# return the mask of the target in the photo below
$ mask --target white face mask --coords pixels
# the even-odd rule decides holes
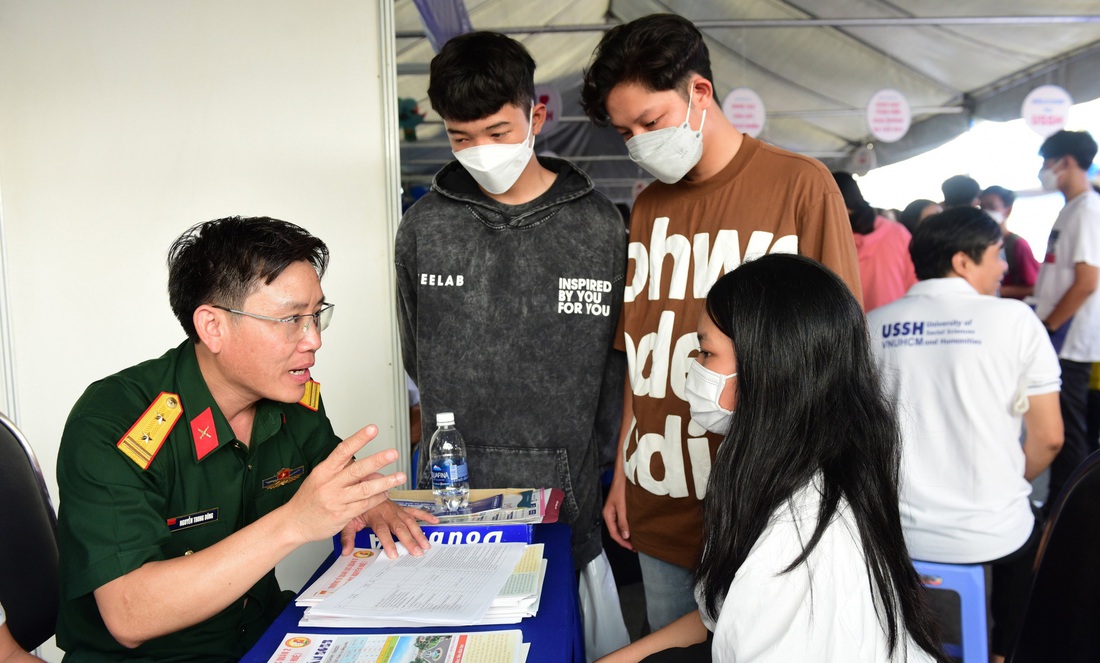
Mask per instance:
[[[1047,191],[1054,191],[1058,189],[1058,174],[1054,171],[1053,167],[1049,168],[1045,167],[1039,171],[1038,175],[1042,188]]]
[[[689,121],[692,98],[689,90],[689,99],[687,115],[681,125],[648,132],[630,138],[626,144],[630,158],[662,182],[672,184],[679,181],[699,162],[702,152],[702,129],[705,122],[706,110],[703,111],[699,129],[694,131],[690,129]]]
[[[517,181],[533,155],[533,144],[532,133],[534,104],[532,104],[527,135],[521,143],[509,144],[488,144],[475,146],[452,152],[456,158],[482,188],[492,194],[502,194],[508,191]]]
[[[720,405],[720,398],[727,380],[736,376],[737,372],[727,375],[723,375],[706,368],[697,361],[691,361],[685,384],[685,392],[690,410],[691,418],[702,427],[711,432],[724,435],[729,431],[733,410],[727,410]]]
[[[994,210],[984,210],[985,213],[990,217],[997,223],[1000,224],[1004,222],[1004,216],[1001,212]]]

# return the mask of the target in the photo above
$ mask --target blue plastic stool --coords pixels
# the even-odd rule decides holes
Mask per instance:
[[[920,576],[923,584],[926,588],[951,590],[959,595],[962,639],[961,647],[948,643],[944,643],[944,651],[950,656],[961,659],[965,663],[986,663],[989,658],[986,611],[985,577],[982,565],[947,564],[926,562],[913,560],[914,567]]]

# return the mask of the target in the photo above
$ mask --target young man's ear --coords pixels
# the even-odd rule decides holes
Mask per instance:
[[[212,354],[220,352],[227,330],[228,320],[228,314],[208,305],[201,305],[193,312],[193,322],[200,341]]]
[[[695,76],[691,84],[692,106],[702,109],[708,109],[714,102],[714,91],[713,86],[710,81],[701,76]]]
[[[546,105],[541,103],[535,103],[532,109],[532,135],[537,136],[541,131],[546,119]]]

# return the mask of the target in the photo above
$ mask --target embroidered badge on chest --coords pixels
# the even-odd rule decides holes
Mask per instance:
[[[262,480],[262,488],[267,489],[275,489],[300,479],[304,474],[304,466],[300,466],[292,469],[288,468],[283,468],[275,475],[266,479]]]

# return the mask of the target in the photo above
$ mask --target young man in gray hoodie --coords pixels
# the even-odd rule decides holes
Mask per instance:
[[[625,357],[612,346],[623,295],[626,258],[622,216],[584,173],[565,160],[534,156],[533,144],[546,118],[546,107],[535,100],[532,58],[520,43],[498,33],[474,32],[450,39],[431,63],[428,95],[434,109],[441,115],[456,159],[437,172],[430,191],[405,212],[396,237],[397,290],[404,365],[420,389],[425,442],[430,439],[438,412],[452,411],[466,444],[471,488],[554,487],[563,490],[562,520],[572,527],[574,563],[579,570],[601,554],[599,448],[618,439]],[[420,487],[430,486],[426,449],[419,457]]]

